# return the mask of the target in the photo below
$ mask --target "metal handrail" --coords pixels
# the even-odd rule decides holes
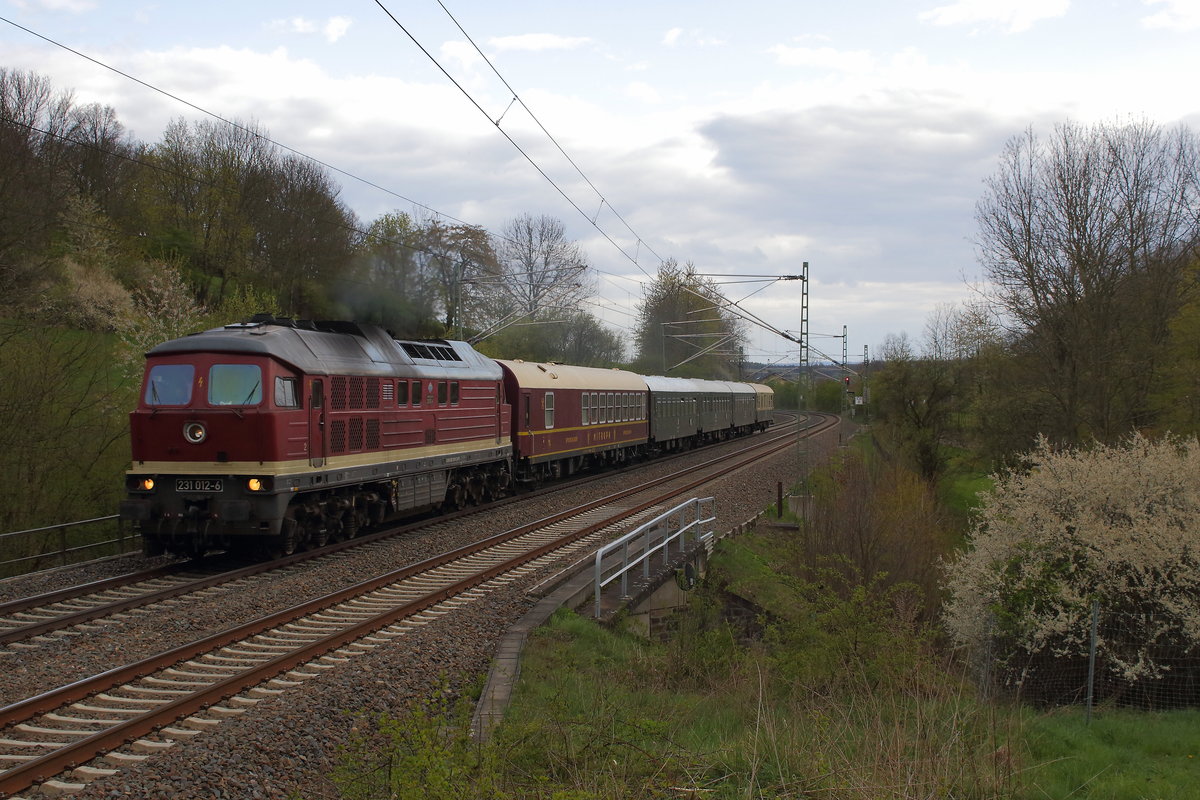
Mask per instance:
[[[671,543],[678,540],[680,554],[686,550],[686,535],[701,526],[715,522],[715,498],[692,498],[640,526],[629,533],[603,546],[595,552],[594,589],[595,617],[601,617],[601,593],[603,588],[620,578],[622,596],[628,596],[628,574],[640,564],[643,578],[649,579],[649,558],[661,550],[664,561],[669,557]],[[611,563],[609,577],[604,577],[604,558],[620,550],[619,563]],[[713,530],[697,532],[694,541],[701,544],[713,538]],[[639,550],[635,550],[631,559],[630,547],[640,536]],[[660,541],[654,537],[657,532],[664,533]],[[674,517],[678,518],[673,524],[663,526]],[[687,516],[683,513],[693,508],[695,512]]]
[[[68,540],[68,530],[84,526],[109,523],[119,519],[119,515],[110,515],[101,517],[61,523],[24,530],[0,533],[0,542],[20,538],[31,539],[36,536],[57,532],[54,546],[37,552],[0,561],[0,576],[21,574],[36,569],[38,564],[47,559],[54,559],[62,566],[73,562],[73,556],[102,548],[115,546],[119,553],[130,552],[130,542],[136,544],[137,540],[122,526],[118,524],[118,535],[114,538],[80,544],[71,544]],[[14,570],[13,566],[34,564],[33,568],[22,570]]]

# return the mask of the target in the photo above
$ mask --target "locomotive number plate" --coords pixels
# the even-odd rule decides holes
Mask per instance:
[[[176,491],[181,492],[223,492],[222,480],[218,479],[209,479],[193,478],[191,479],[177,479]]]

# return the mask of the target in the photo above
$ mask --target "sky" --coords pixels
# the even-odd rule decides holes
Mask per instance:
[[[983,278],[977,257],[975,209],[1006,142],[1029,129],[1044,136],[1063,123],[1143,121],[1200,128],[1200,0],[846,0],[838,4],[783,0],[729,2],[520,0],[240,1],[0,0],[0,67],[35,71],[82,102],[108,104],[137,139],[154,144],[171,120],[212,115],[260,125],[274,141],[333,166],[345,202],[365,224],[387,211],[434,212],[496,232],[518,214],[555,216],[582,247],[600,279],[586,310],[631,335],[641,292],[663,258],[689,262],[775,330],[800,333],[801,282],[772,279],[799,274],[807,261],[812,354],[860,361],[893,333],[919,342],[933,310],[976,298]],[[765,327],[751,326],[747,359],[795,362],[797,345]]]

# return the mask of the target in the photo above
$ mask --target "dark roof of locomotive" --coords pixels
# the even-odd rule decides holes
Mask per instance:
[[[160,344],[147,353],[148,357],[195,353],[226,353],[272,357],[308,374],[325,374],[492,380],[499,380],[502,374],[499,366],[464,342],[444,340],[397,340],[386,330],[377,326],[347,322],[294,322],[290,320],[256,320],[238,323],[193,334]]]

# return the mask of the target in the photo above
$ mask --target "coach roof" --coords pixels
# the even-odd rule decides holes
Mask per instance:
[[[578,389],[592,391],[638,391],[645,392],[647,388],[645,380],[639,374],[619,369],[607,369],[573,366],[554,363],[527,362],[519,360],[497,360],[499,364],[514,377],[521,388],[538,389]]]

